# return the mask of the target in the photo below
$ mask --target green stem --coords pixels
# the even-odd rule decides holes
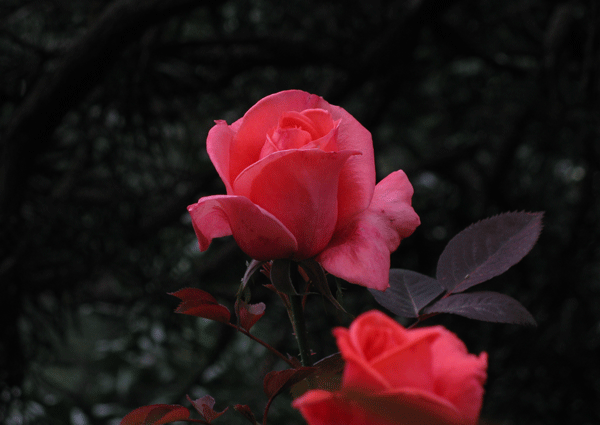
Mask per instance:
[[[307,334],[302,302],[302,296],[298,295],[289,295],[292,317],[292,323],[300,353],[300,355],[302,366],[311,366],[312,364],[309,350]]]

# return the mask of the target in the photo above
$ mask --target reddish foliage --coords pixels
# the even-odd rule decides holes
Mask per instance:
[[[192,400],[187,394],[187,399],[202,416],[207,422],[211,422],[225,413],[229,409],[227,408],[220,412],[213,410],[213,408],[215,401],[213,397],[209,395],[207,395],[196,400]]]
[[[258,424],[257,423],[256,419],[253,413],[248,405],[235,404],[234,409],[241,414],[247,419],[254,425]]]
[[[120,425],[159,425],[171,422],[188,419],[190,413],[188,409],[179,405],[156,404],[138,408],[128,414],[121,420]]]
[[[248,332],[256,322],[264,315],[266,307],[264,303],[249,304],[241,300],[237,300],[235,305],[235,309],[238,317],[240,326]]]
[[[313,367],[301,367],[296,369],[288,369],[280,371],[272,371],[266,375],[263,382],[265,394],[272,399],[283,390],[292,386],[296,383],[304,379],[317,369]]]
[[[170,294],[183,300],[174,312],[178,313],[190,315],[227,323],[230,321],[230,312],[225,306],[218,304],[215,298],[207,292],[194,288],[185,288]]]

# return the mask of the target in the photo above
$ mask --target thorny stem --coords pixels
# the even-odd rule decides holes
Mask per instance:
[[[299,349],[302,366],[311,366],[312,364],[310,357],[307,334],[302,302],[302,296],[298,295],[289,295],[289,299],[291,308],[291,313],[292,323],[298,346]]]
[[[262,345],[266,348],[272,353],[287,363],[290,367],[295,368],[296,366],[292,361],[276,349],[264,341],[258,338],[253,335],[248,331],[232,323],[225,323],[240,332]]]

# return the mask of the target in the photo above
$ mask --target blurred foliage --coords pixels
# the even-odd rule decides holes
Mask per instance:
[[[4,0],[0,5],[0,132],[2,139],[0,234],[0,303],[4,314],[0,352],[0,422],[8,424],[116,424],[125,413],[144,404],[185,403],[185,397],[215,396],[218,410],[237,403],[249,404],[260,417],[265,401],[261,379],[267,371],[285,367],[258,345],[218,324],[171,313],[178,301],[165,293],[188,286],[201,287],[231,307],[247,260],[230,238],[215,241],[208,251],[200,255],[185,207],[203,196],[225,192],[204,150],[205,137],[214,119],[236,120],[262,96],[294,87],[315,93],[348,110],[373,133],[379,179],[397,169],[405,169],[415,188],[414,205],[423,223],[392,257],[393,265],[433,275],[437,258],[449,239],[468,224],[506,210],[546,211],[545,228],[537,247],[520,264],[485,286],[515,297],[529,309],[540,324],[537,329],[475,322],[449,316],[432,319],[458,333],[473,352],[488,351],[491,362],[482,418],[490,424],[590,424],[599,423],[600,375],[600,105],[600,5],[594,0],[526,0],[515,2],[460,0],[283,1],[97,0]],[[258,279],[252,299],[267,303],[267,313],[252,331],[285,352],[297,353],[284,309]],[[315,297],[308,300],[307,317],[313,348],[319,358],[336,350],[329,330],[352,320]],[[354,315],[376,306],[364,288],[344,285],[342,303]],[[272,423],[303,423],[284,395],[274,402],[269,418]],[[216,423],[244,423],[241,415],[231,411]]]

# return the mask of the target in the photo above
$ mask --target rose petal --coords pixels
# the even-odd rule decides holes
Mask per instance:
[[[407,387],[412,388],[419,388],[432,391],[433,387],[433,376],[431,368],[432,358],[431,351],[428,343],[414,343],[401,349],[391,350],[382,357],[371,363],[371,367],[383,375],[391,388]],[[436,335],[431,335],[430,339],[438,336]]]
[[[341,424],[348,425],[394,425],[393,423],[380,418],[375,418],[365,410],[361,408],[360,404],[348,399],[339,393],[333,393],[322,390],[310,390],[292,402],[292,406],[299,410],[309,425],[337,425]]]
[[[338,196],[338,228],[344,226],[356,216],[368,208],[374,193],[376,179],[374,154],[371,133],[357,121],[354,117],[341,107],[332,105],[323,100],[317,107],[330,111],[334,120],[340,120],[339,128],[337,136],[337,150],[353,150],[360,151],[361,155],[350,158],[340,176],[340,180]]]
[[[322,137],[318,139],[314,140],[302,147],[303,150],[318,149],[327,152],[337,152],[337,138],[339,123],[338,121],[334,123],[334,126],[331,131]]]
[[[335,328],[333,331],[337,344],[346,363],[343,376],[344,386],[375,390],[382,390],[391,388],[389,383],[384,374],[373,368],[370,361],[385,351],[405,344],[408,338],[407,332],[393,320],[380,311],[373,310],[360,315],[360,320],[355,320],[348,329],[341,327]],[[382,330],[384,334],[380,334],[375,330]]]
[[[444,328],[440,337],[432,346],[432,352],[437,361],[433,365],[433,371],[436,384],[436,392],[442,397],[450,401],[463,415],[464,423],[470,425],[476,424],[480,411],[484,392],[483,387],[487,377],[487,353],[482,353],[478,356],[469,354],[465,345],[458,337]]]
[[[246,168],[259,160],[259,156],[266,139],[267,134],[276,127],[282,114],[289,111],[301,112],[307,109],[319,108],[318,104],[323,101],[321,97],[297,90],[290,90],[273,94],[262,99],[246,112],[243,118],[237,121],[232,126],[236,125],[237,133],[232,141],[230,153],[230,175],[232,181]]]
[[[434,394],[418,390],[404,389],[380,393],[356,391],[343,389],[339,392],[333,393],[322,390],[312,390],[307,392],[292,403],[292,407],[298,408],[309,425],[395,425],[399,424],[406,425],[456,425],[461,424],[461,416],[454,406]]]
[[[316,138],[315,136],[314,139],[317,139],[329,133],[333,129],[335,125],[330,112],[324,109],[308,109],[301,112],[301,116],[302,115],[310,119],[312,125],[315,129]]]
[[[343,375],[343,385],[359,388],[364,390],[381,391],[391,388],[387,380],[381,373],[371,366],[369,362],[365,360],[364,356],[360,349],[354,345],[350,331],[344,328],[334,328],[333,333],[337,340],[337,344],[345,361],[345,365]]]
[[[201,251],[206,250],[213,238],[232,235],[242,250],[251,257],[257,260],[264,261],[279,258],[290,258],[298,249],[296,239],[284,225],[275,217],[246,198],[239,196],[217,195],[201,198],[198,202],[188,207]]]
[[[293,150],[276,152],[247,168],[238,176],[233,185],[234,192],[249,199],[255,204],[279,218],[281,222],[298,240],[298,250],[293,257],[299,260],[309,258],[320,252],[329,242],[334,231],[337,220],[337,192],[339,175],[349,157],[360,153],[351,151],[331,152],[324,152],[320,150]]]
[[[353,322],[349,329],[341,328],[336,328],[333,332],[341,352],[346,362],[343,378],[345,387],[365,388],[373,389],[407,387],[421,388],[429,390],[433,390],[433,376],[431,372],[431,366],[432,357],[430,348],[431,342],[439,337],[441,328],[437,327],[420,329],[408,331],[382,312],[374,310],[363,314],[360,320]],[[369,386],[365,387],[366,382]]]
[[[347,226],[337,231],[327,248],[317,257],[317,261],[330,273],[353,283],[384,291],[389,285],[390,253],[397,249],[402,238],[409,237],[420,223],[419,217],[411,206],[411,199],[413,192],[412,186],[403,171],[398,171],[389,175],[376,186],[372,202],[368,209]]]
[[[212,127],[208,134],[206,145],[208,154],[220,177],[225,184],[228,196],[233,194],[231,184],[232,180],[230,172],[230,150],[232,141],[235,134],[225,121],[220,120],[215,121],[216,125]]]
[[[385,314],[377,310],[372,310],[361,315],[359,320],[355,320],[348,329],[349,344],[346,348],[360,354],[365,361],[370,361],[380,356],[383,351],[388,351],[397,347],[402,347],[413,340],[408,332],[395,321]],[[343,343],[341,330],[345,328],[335,328],[334,333],[337,339],[338,344]],[[378,331],[384,332],[384,334],[378,334]]]
[[[278,126],[279,129],[301,129],[309,134],[312,141],[320,138],[331,131],[333,127],[333,121],[329,112],[321,109],[312,109],[310,110],[306,110],[300,113],[295,111],[290,111],[284,112],[280,118]]]
[[[365,411],[372,416],[379,417],[384,417],[392,423],[406,425],[420,425],[424,424],[431,425],[463,425],[461,413],[450,403],[432,392],[408,388],[401,388],[396,390],[376,394],[371,392],[352,392],[346,391],[346,397],[357,400]]]

